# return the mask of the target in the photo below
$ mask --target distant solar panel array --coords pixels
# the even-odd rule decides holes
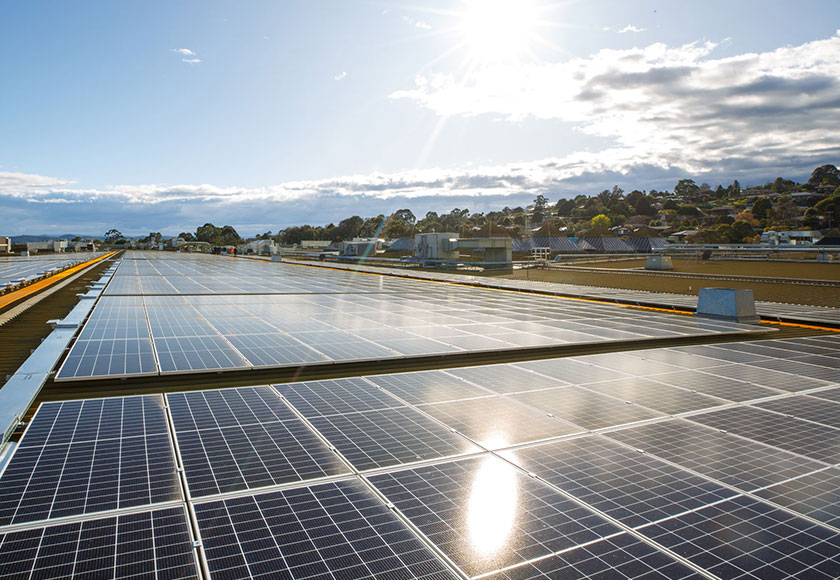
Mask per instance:
[[[233,389],[42,404],[0,478],[0,573],[5,577],[55,577],[92,572],[119,577],[191,578],[207,572],[211,578],[835,578],[840,577],[840,417],[840,337],[808,338],[672,348],[475,367]]]
[[[12,286],[31,281],[61,270],[78,263],[90,260],[103,254],[102,253],[64,254],[24,257],[16,256],[0,256],[0,291]]]
[[[510,350],[609,341],[631,341],[670,337],[758,331],[765,329],[634,310],[615,306],[520,294],[503,294],[496,291],[256,261],[198,257],[176,261],[169,259],[124,259],[57,374],[57,381],[290,366],[500,350]]]
[[[530,292],[536,292],[605,300],[612,300],[633,304],[682,308],[693,310],[697,305],[696,295],[643,291],[532,280],[521,280],[472,276],[461,273],[453,273],[397,269],[352,264],[330,264],[333,267],[348,271],[365,272],[375,272],[401,277],[467,284],[472,284],[485,287]],[[794,320],[822,324],[840,325],[840,307],[801,305],[803,304],[756,301],[757,314],[766,318],[784,320]]]

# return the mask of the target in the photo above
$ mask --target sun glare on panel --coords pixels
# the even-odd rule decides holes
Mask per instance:
[[[464,9],[459,14],[459,30],[470,53],[471,58],[482,63],[505,62],[517,62],[529,53],[539,24],[539,15],[535,2],[527,0],[466,0]]]
[[[488,458],[476,473],[470,492],[466,517],[470,543],[473,551],[480,558],[492,558],[506,543],[513,530],[516,519],[518,498],[517,473],[503,462],[493,458]]]

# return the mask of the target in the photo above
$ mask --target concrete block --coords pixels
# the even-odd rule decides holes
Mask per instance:
[[[271,256],[271,262],[282,262],[283,260],[281,255],[275,254]]]
[[[667,271],[674,270],[671,257],[670,256],[652,255],[646,258],[645,270],[658,270],[662,271],[667,270]]]
[[[760,320],[755,309],[755,302],[752,290],[746,289],[703,288],[699,291],[697,308],[695,313],[696,317],[730,321],[733,322],[758,324]]]

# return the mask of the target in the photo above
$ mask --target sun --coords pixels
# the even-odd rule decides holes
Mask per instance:
[[[502,62],[520,62],[531,52],[532,44],[537,34],[537,28],[540,20],[537,5],[531,0],[465,0],[465,7],[459,14],[459,24],[458,28],[472,60],[482,64],[492,64]]]

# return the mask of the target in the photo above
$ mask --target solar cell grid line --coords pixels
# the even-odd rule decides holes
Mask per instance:
[[[494,393],[451,374],[438,370],[428,371],[403,373],[387,375],[366,376],[365,379],[409,404],[420,405],[427,403],[469,399],[490,396]]]
[[[12,580],[36,578],[112,578],[116,579],[145,578],[160,580],[183,580],[200,578],[190,528],[182,505],[178,507],[132,513],[0,533],[0,577]]]
[[[812,353],[808,354],[804,353],[796,357],[789,360],[795,364],[800,363],[806,363],[811,365],[815,365],[819,367],[826,367],[837,370],[840,369],[840,353],[836,352],[832,352],[828,354],[822,354]]]
[[[64,403],[44,403],[34,417],[30,426],[0,476],[0,526],[175,501],[182,497],[177,479],[173,445],[169,437],[158,395]]]
[[[756,367],[764,369],[770,369],[789,374],[794,375],[799,379],[807,377],[813,381],[822,381],[823,384],[830,383],[836,383],[840,378],[840,370],[830,367],[811,364],[794,359],[782,359],[778,360],[761,361],[752,363],[746,366]]]
[[[467,439],[453,432],[430,417],[411,407],[399,407],[340,415],[316,416],[307,419],[311,426],[340,453],[342,457],[358,471],[362,471],[476,453],[482,451]]]
[[[306,418],[347,414],[365,411],[380,410],[407,406],[405,402],[401,401],[375,385],[361,378],[341,379],[280,384],[273,385],[277,392],[281,395]]]
[[[623,400],[632,402],[661,413],[673,415],[731,404],[731,402],[702,394],[696,393],[683,389],[640,377],[629,378],[588,384],[582,388]]]
[[[588,430],[593,430],[653,419],[663,416],[661,413],[627,402],[576,386],[570,386],[552,389],[525,392],[507,396],[573,424],[578,425]]]
[[[659,348],[646,350],[642,352],[627,353],[641,358],[645,360],[654,360],[671,364],[684,369],[693,369],[698,370],[709,367],[720,366],[721,364],[720,360],[711,358],[682,351],[680,348]]]
[[[700,580],[707,578],[666,554],[629,534],[625,533],[599,541],[487,575],[481,576],[482,580],[521,580],[578,579],[589,578],[603,580]]]
[[[725,345],[693,345],[691,346],[684,346],[677,349],[682,352],[693,354],[722,361],[721,365],[728,363],[743,363],[756,361],[767,360],[767,356],[742,352],[725,348]]]
[[[840,429],[836,429],[819,424],[781,415],[754,407],[741,405],[687,417],[688,420],[730,432],[808,457],[831,464],[840,464]]]
[[[840,403],[840,387],[834,387],[832,388],[822,389],[814,391],[808,391],[809,396]]]
[[[639,528],[638,532],[721,578],[736,580],[751,578],[782,578],[835,579],[840,577],[840,561],[836,558],[840,550],[840,533],[834,531],[750,497],[742,496],[687,514]]]
[[[491,396],[483,398],[427,404],[419,407],[420,410],[460,433],[486,449],[498,449],[520,444],[583,432],[582,428],[550,416],[510,398],[499,396]]]
[[[672,419],[661,422],[635,426],[603,433],[607,437],[636,449],[745,492],[750,492],[811,473],[825,469],[826,464],[755,441],[682,419]]]
[[[497,394],[510,394],[518,392],[568,386],[567,382],[512,365],[507,364],[503,365],[493,365],[452,369],[447,369],[445,372],[465,380]]]
[[[752,403],[752,406],[801,419],[840,429],[840,403],[834,402],[805,395],[793,395],[767,401]]]
[[[724,376],[710,374],[700,370],[685,370],[672,373],[659,374],[651,376],[650,379],[655,382],[696,392],[734,402],[742,402],[777,396],[787,392],[762,386]]]
[[[211,391],[169,394],[170,409],[181,461],[191,497],[199,497],[345,474],[350,472],[338,456],[287,407],[273,388],[266,386]]]
[[[646,360],[639,356],[629,353],[609,353],[605,354],[589,355],[576,358],[578,361],[621,372],[635,376],[646,376],[680,370],[680,367],[670,363],[654,360]]]
[[[497,452],[499,456],[538,476],[563,491],[630,528],[634,528],[694,510],[735,496],[738,492],[656,458],[597,435],[590,435]]]
[[[592,382],[598,382],[632,376],[625,373],[600,367],[571,358],[559,358],[557,359],[548,359],[515,364],[514,367],[530,370],[571,384],[580,385]]]
[[[730,364],[703,370],[705,372],[719,376],[733,378],[762,386],[790,392],[807,390],[828,385],[827,381],[801,376],[797,376],[787,373],[745,364]]]
[[[543,482],[528,477],[517,468],[496,457],[487,456],[435,464],[367,476],[367,480],[432,542],[469,576],[482,575],[594,541],[621,534],[621,528],[566,497]]]
[[[196,504],[195,510],[211,577],[239,580],[261,577],[277,577],[299,579],[332,579],[339,578],[372,579],[417,578],[435,580],[454,580],[460,578],[448,566],[361,482],[355,478],[346,480]]]
[[[758,490],[753,494],[764,500],[783,507],[831,526],[836,529],[840,528],[840,469],[834,468],[827,469],[809,474]]]

